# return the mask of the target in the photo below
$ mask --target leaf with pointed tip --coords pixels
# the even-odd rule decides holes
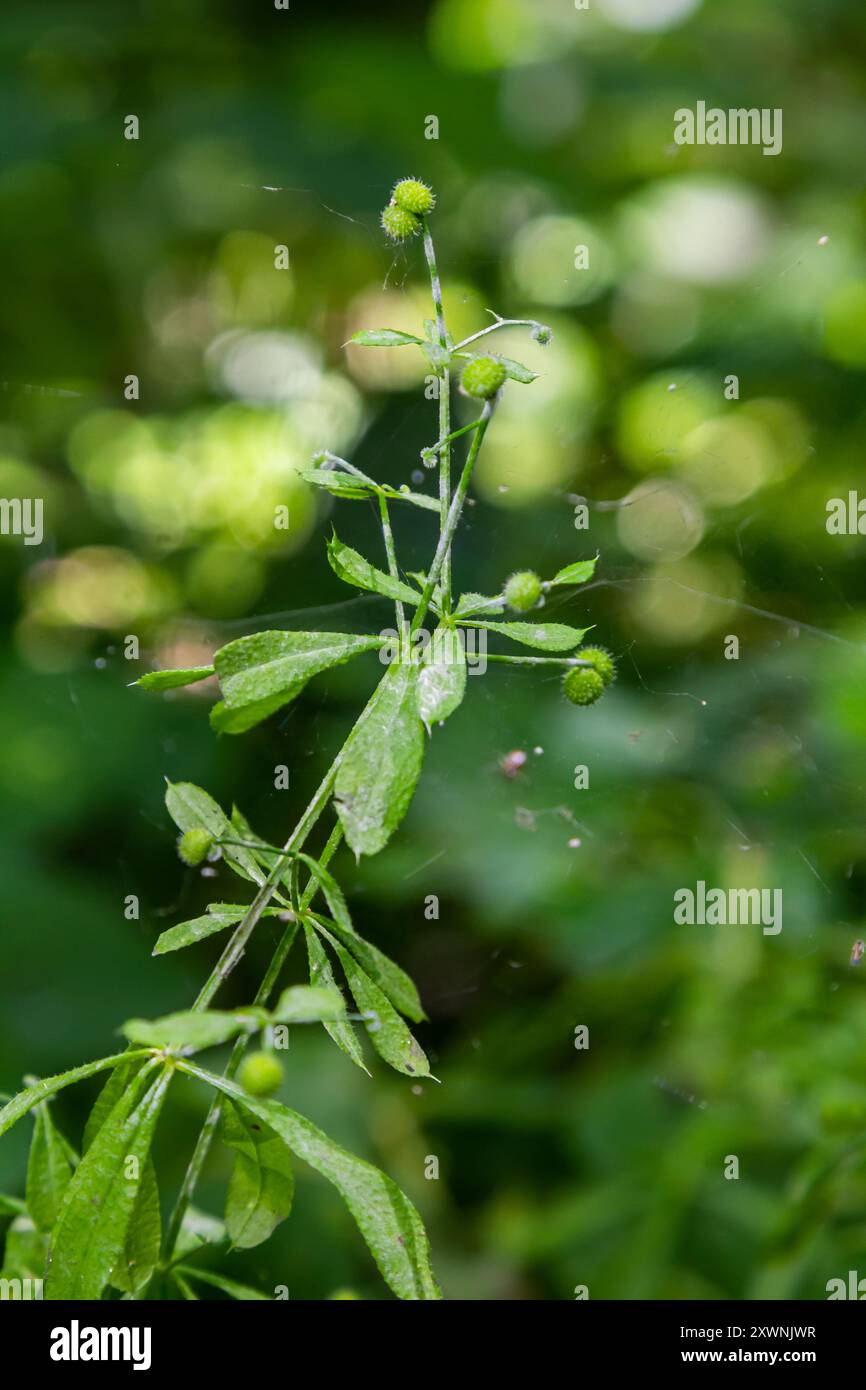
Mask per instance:
[[[47,1102],[42,1102],[36,1109],[35,1126],[28,1162],[25,1194],[27,1209],[37,1229],[49,1233],[56,1221],[63,1197],[72,1177],[75,1157],[67,1143],[54,1126]]]
[[[334,533],[328,542],[327,549],[328,560],[336,575],[345,582],[357,588],[378,593],[389,598],[415,605],[419,602],[420,594],[408,585],[375,567],[358,552],[342,543]]]
[[[182,832],[194,829],[203,829],[216,839],[236,839],[230,821],[216,801],[200,788],[191,783],[168,783],[165,798],[165,804],[174,822]],[[223,857],[241,876],[261,885],[264,881],[265,875],[248,849],[231,844],[222,846]]]
[[[253,1248],[268,1239],[277,1225],[288,1216],[291,1210],[294,1190],[294,1178],[290,1154],[284,1142],[264,1123],[241,1108],[228,1103],[222,1109],[221,1136],[224,1143],[235,1151],[236,1157],[228,1188],[225,1212],[225,1224],[233,1246],[242,1249]]]
[[[27,1211],[25,1204],[22,1200],[8,1194],[0,1194],[0,1217],[4,1217],[21,1215],[25,1215]]]
[[[240,638],[226,645],[214,657],[226,709],[241,712],[248,711],[256,716],[255,722],[291,700],[311,677],[367,651],[378,650],[383,641],[379,637],[327,632],[268,631]],[[229,724],[225,731],[241,732],[241,728],[232,728],[227,715],[219,717]]]
[[[563,568],[549,581],[551,586],[562,585],[572,585],[583,584],[593,577],[597,562],[598,556],[592,559],[573,563]]]
[[[376,489],[373,485],[354,475],[331,469],[299,469],[299,475],[309,483],[342,498],[360,500],[367,499],[373,495]]]
[[[356,332],[350,340],[350,342],[357,345],[379,347],[397,347],[405,345],[419,344],[423,341],[415,336],[398,330],[380,329],[378,330],[363,330]]]
[[[405,1075],[426,1077],[430,1075],[429,1063],[422,1049],[386,996],[370,978],[354,958],[326,928],[318,924],[319,931],[326,938],[337,955],[358,1008],[365,1017],[365,1026],[375,1049],[391,1067]]]
[[[129,1060],[130,1053],[122,1052],[36,1082],[17,1094],[0,1112],[0,1136],[13,1126],[17,1121],[38,1103],[65,1087]]]
[[[417,506],[437,513],[441,511],[441,504],[438,498],[415,492],[404,485],[398,489],[383,487],[383,491],[389,501],[405,501]]]
[[[237,1301],[270,1301],[266,1295],[248,1286],[226,1278],[211,1271],[205,1271],[192,1266],[178,1265],[174,1272],[176,1276],[179,1272],[182,1278],[187,1280],[192,1279],[216,1288],[226,1293],[233,1299]]]
[[[469,616],[475,613],[490,612],[499,612],[503,610],[505,601],[503,595],[492,597],[472,592],[468,592],[461,595],[454,613],[454,617]]]
[[[99,1131],[124,1092],[130,1087],[147,1059],[144,1055],[127,1053],[123,1055],[123,1060],[113,1069],[99,1093],[86,1121],[82,1141],[82,1153],[85,1154]]]
[[[134,683],[149,691],[158,691],[177,688],[203,681],[214,674],[214,666],[203,666],[192,668],[163,670],[146,673]]]
[[[127,1235],[140,1190],[153,1135],[172,1074],[166,1068],[149,1085],[139,1100],[139,1086],[130,1087],[120,1098],[88,1149],[66,1190],[60,1214],[53,1233],[44,1293],[48,1300],[99,1300],[118,1262],[123,1258]]]
[[[432,724],[444,720],[459,707],[465,695],[467,674],[465,651],[458,632],[452,627],[441,625],[434,631],[431,642],[425,651],[417,682],[419,716],[429,731]]]
[[[314,927],[320,930],[324,927],[336,935],[352,954],[367,974],[378,986],[399,1011],[414,1022],[421,1022],[426,1018],[414,982],[402,969],[378,948],[365,940],[353,929],[336,920],[326,919],[317,914],[309,914]]]
[[[345,1003],[339,990],[318,985],[296,985],[289,987],[283,991],[271,1014],[271,1020],[276,1023],[305,1023],[337,1020],[345,1016]]]
[[[174,1252],[174,1257],[185,1257],[209,1245],[219,1244],[227,1239],[227,1232],[224,1224],[221,1220],[190,1205],[184,1215]]]
[[[240,1034],[248,1034],[259,1030],[269,1021],[266,1011],[260,1008],[251,1007],[246,1010],[230,1012],[212,1010],[200,1012],[192,1010],[165,1016],[156,1020],[132,1019],[124,1023],[121,1030],[130,1042],[158,1048],[175,1048],[194,1051],[221,1044]]]
[[[507,377],[523,384],[530,384],[540,375],[532,371],[522,364],[510,358],[499,356],[495,359],[500,362],[506,373]]]
[[[349,738],[335,782],[334,793],[337,810],[348,844],[357,856],[377,854],[388,841],[407,811],[422,767],[424,752],[424,734],[417,708],[417,664],[397,661],[388,670],[383,678],[368,717]]]
[[[253,701],[238,708],[229,707],[223,699],[218,701],[210,708],[209,721],[212,729],[218,734],[234,735],[244,733],[259,724],[297,697],[305,686],[306,681],[299,681],[293,686],[261,700]]]
[[[559,652],[571,650],[582,642],[588,628],[579,629],[563,624],[552,623],[506,622],[482,621],[467,622],[465,626],[480,627],[504,635],[521,644],[552,652]]]
[[[405,1300],[436,1300],[442,1298],[431,1269],[427,1236],[417,1210],[395,1183],[373,1165],[343,1149],[307,1119],[277,1101],[252,1098],[233,1083],[185,1061],[182,1069],[223,1093],[255,1115],[279,1135],[296,1156],[304,1160],[337,1188],[359,1227],[387,1284],[398,1297]]]
[[[305,920],[303,924],[305,935],[309,961],[311,985],[321,985],[328,989],[337,989],[336,983],[332,969],[326,953],[314,928]],[[322,1019],[325,1029],[341,1050],[364,1071],[370,1074],[364,1063],[362,1050],[354,1029],[346,1019]]]
[[[163,932],[157,940],[152,952],[154,956],[165,954],[183,948],[221,932],[243,920],[249,910],[249,905],[229,905],[211,904],[206,913],[198,917],[179,924]],[[281,916],[284,910],[279,908],[266,908],[261,916]]]

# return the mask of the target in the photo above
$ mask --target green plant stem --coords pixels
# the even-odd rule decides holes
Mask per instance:
[[[493,403],[487,400],[480,420],[477,424],[468,455],[457,487],[454,492],[445,525],[440,535],[436,553],[410,627],[410,635],[416,631],[423,621],[433,593],[441,573],[446,555],[450,552],[451,544],[460,518],[477,457],[493,412]]]
[[[451,379],[450,367],[446,365],[439,372],[439,383],[439,460],[440,541],[446,528],[451,500],[450,463]],[[450,345],[442,301],[441,286],[433,241],[427,217],[423,218],[424,250],[430,278],[432,299],[435,311],[440,347],[447,352]],[[442,611],[447,615],[451,609],[451,559],[449,546],[442,563]]]
[[[380,518],[389,573],[392,578],[399,581],[399,574],[396,557],[396,553],[386,497],[380,492],[378,497]],[[404,632],[405,622],[404,607],[402,601],[396,599],[395,604],[397,627],[402,639]]]
[[[539,328],[544,327],[537,320],[504,319],[496,315],[496,321],[463,340],[455,346],[454,352],[460,351],[470,344],[500,329],[510,327],[522,327]]]
[[[562,657],[523,657],[504,655],[496,655],[487,653],[486,661],[506,664],[535,666],[544,665],[562,665],[570,668],[591,667],[592,663],[578,658]],[[464,624],[465,626],[484,627],[483,624]]]
[[[210,1106],[191,1157],[168,1225],[164,1249],[166,1263],[172,1260],[184,1218],[193,1196],[220,1120],[222,1100],[215,1096]],[[298,929],[298,919],[288,923],[274,952],[254,1001],[255,1006],[267,1005],[292,946]],[[241,1035],[235,1041],[223,1074],[230,1081],[236,1074],[251,1035]],[[318,861],[325,868],[342,842],[342,825],[337,821]],[[300,914],[307,910],[321,885],[311,874],[299,906]]]
[[[453,431],[445,437],[440,439],[432,446],[427,449],[422,450],[422,454],[438,454],[443,446],[455,440],[464,434],[476,428],[481,423],[480,419],[471,422]]]

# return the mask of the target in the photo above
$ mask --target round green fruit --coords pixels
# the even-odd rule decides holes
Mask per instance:
[[[193,867],[203,863],[214,843],[214,837],[203,828],[194,828],[183,833],[178,842],[178,854],[182,861],[189,866]]]
[[[411,178],[407,178],[398,182],[395,186],[392,195],[392,201],[405,211],[418,216],[422,216],[431,212],[435,206],[436,199],[431,188],[419,180]]]
[[[616,676],[616,665],[614,659],[606,649],[599,647],[585,647],[578,652],[579,659],[590,662],[592,668],[602,679],[605,686],[611,685]]]
[[[401,241],[418,234],[421,229],[421,224],[418,218],[411,212],[393,203],[385,208],[381,215],[381,227],[393,241]]]
[[[563,681],[563,691],[566,697],[571,703],[581,706],[587,706],[595,703],[604,692],[605,686],[601,675],[595,670],[591,668],[574,668],[567,673]]]
[[[541,580],[535,572],[527,570],[516,572],[510,577],[505,586],[504,595],[509,606],[516,611],[525,612],[534,607],[541,595],[542,589]]]
[[[461,380],[461,387],[464,393],[471,397],[487,400],[493,397],[503,385],[506,379],[505,369],[501,362],[492,356],[485,355],[476,357],[468,363],[463,372]]]
[[[251,1054],[245,1058],[238,1072],[238,1080],[241,1087],[251,1095],[264,1098],[271,1096],[279,1089],[283,1079],[283,1068],[278,1059],[270,1052],[259,1051]]]

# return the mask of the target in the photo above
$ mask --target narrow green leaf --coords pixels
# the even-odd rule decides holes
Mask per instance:
[[[340,542],[335,533],[328,542],[327,549],[329,563],[337,576],[345,582],[366,591],[373,591],[389,598],[416,605],[421,597],[415,589],[375,567],[358,552]]]
[[[294,685],[264,699],[250,702],[238,708],[231,708],[222,700],[217,701],[211,708],[209,718],[211,728],[218,734],[234,735],[244,733],[262,722],[298,696],[307,681],[299,681]]]
[[[345,1005],[342,995],[338,989],[317,985],[295,985],[284,990],[271,1014],[271,1021],[278,1023],[304,1023],[339,1020],[345,1013]]]
[[[14,1219],[7,1234],[0,1278],[36,1281],[44,1278],[47,1262],[49,1238],[47,1234],[37,1230],[29,1215],[23,1214]],[[32,1298],[41,1296],[31,1288]]]
[[[100,1091],[85,1123],[81,1152],[85,1154],[102,1126],[108,1118],[123,1093],[131,1086],[147,1059],[143,1054],[126,1053],[119,1065],[114,1068]]]
[[[155,956],[168,953],[182,948],[225,930],[241,921],[246,914],[247,908],[242,908],[238,911],[224,912],[209,911],[201,916],[179,924],[163,932],[158,939],[151,953]]]
[[[18,1198],[8,1194],[0,1194],[0,1217],[16,1216],[26,1214],[27,1209],[24,1202]]]
[[[236,839],[230,821],[216,801],[200,788],[191,783],[168,783],[165,798],[165,803],[170,815],[180,830],[204,829],[216,839]],[[228,844],[222,847],[223,857],[240,875],[261,885],[265,877],[251,852],[243,847]]]
[[[356,856],[375,854],[383,848],[407,812],[423,762],[424,750],[423,728],[417,711],[417,687],[418,667],[414,663],[396,662],[389,668],[380,684],[378,698],[368,717],[348,741],[346,755],[338,771],[335,783],[335,803],[348,843]]]
[[[137,1084],[124,1093],[99,1131],[70,1181],[52,1238],[44,1296],[50,1300],[98,1300],[124,1252],[128,1229],[137,1200],[155,1128],[172,1074],[166,1069],[150,1084],[139,1101]]]
[[[430,1075],[428,1060],[420,1046],[385,995],[363,970],[354,958],[329,931],[320,925],[319,929],[329,942],[337,955],[358,1008],[365,1016],[365,1025],[375,1049],[391,1067],[405,1075],[426,1077]]]
[[[0,1137],[36,1104],[69,1085],[78,1082],[129,1059],[129,1052],[123,1052],[41,1080],[17,1094],[0,1112]]]
[[[241,1033],[251,1033],[260,1030],[268,1021],[266,1010],[251,1007],[247,1010],[230,1012],[212,1010],[203,1012],[180,1012],[154,1020],[132,1019],[123,1024],[121,1031],[131,1042],[157,1048],[177,1048],[194,1051],[221,1044]]]
[[[560,570],[550,582],[550,586],[563,585],[572,585],[583,584],[593,577],[597,562],[598,556],[592,559],[573,563]]]
[[[398,489],[383,487],[382,490],[389,501],[405,501],[422,508],[439,513],[441,509],[441,504],[438,498],[415,492],[404,485]]]
[[[354,344],[358,345],[378,347],[395,347],[414,344],[419,344],[423,341],[415,336],[401,331],[388,329],[381,329],[377,330],[362,330],[354,334],[350,341]]]
[[[334,1184],[355,1219],[387,1284],[399,1298],[407,1300],[435,1300],[442,1297],[431,1269],[427,1236],[417,1210],[395,1183],[373,1165],[343,1149],[307,1119],[278,1102],[249,1097],[235,1084],[185,1061],[182,1069],[228,1096],[270,1126],[297,1156]]]
[[[428,731],[433,723],[442,721],[458,708],[465,696],[467,673],[465,652],[459,633],[452,627],[441,625],[433,632],[432,640],[424,653],[417,684],[418,712]]]
[[[149,691],[157,691],[176,688],[199,682],[206,679],[214,674],[214,666],[203,666],[199,667],[149,672],[140,677],[136,684]]]
[[[491,597],[472,592],[465,592],[460,598],[454,613],[455,617],[469,616],[475,613],[492,612],[503,612],[505,600],[502,595]]]
[[[160,1202],[157,1177],[152,1158],[148,1157],[143,1168],[137,1196],[131,1215],[122,1253],[109,1278],[111,1287],[130,1294],[134,1293],[149,1281],[159,1261],[162,1233]]]
[[[72,1176],[74,1166],[68,1145],[54,1126],[47,1102],[43,1102],[36,1108],[34,1133],[29,1154],[25,1194],[27,1209],[37,1229],[49,1233],[56,1221],[62,1200]]]
[[[217,1245],[227,1239],[227,1232],[224,1224],[221,1220],[190,1205],[184,1215],[174,1253],[175,1257],[184,1257],[210,1245]]]
[[[578,629],[567,625],[554,623],[498,622],[484,620],[465,624],[474,627],[482,627],[490,631],[499,633],[519,643],[551,652],[559,652],[571,650],[582,642],[588,628]]]
[[[336,983],[330,962],[313,926],[305,920],[303,924],[306,940],[310,970],[310,980],[312,985],[320,985],[328,989],[337,989]],[[336,1020],[323,1020],[324,1027],[337,1046],[357,1065],[369,1075],[370,1074],[364,1063],[362,1050],[354,1029],[348,1021],[341,1018]]]
[[[287,703],[312,676],[364,652],[378,649],[382,645],[379,637],[352,634],[284,631],[269,631],[240,638],[222,648],[215,656],[215,664],[226,706],[235,710],[283,697],[280,703]],[[268,712],[278,707],[276,702]]]
[[[177,1287],[186,1301],[198,1301],[198,1296],[193,1290],[188,1281],[178,1272],[178,1268],[172,1269],[172,1278]]]
[[[268,1296],[250,1287],[216,1274],[211,1271],[206,1271],[190,1266],[181,1265],[176,1267],[175,1274],[180,1273],[182,1278],[197,1280],[202,1283],[212,1286],[228,1294],[236,1301],[269,1301]]]
[[[426,1018],[414,982],[402,969],[378,948],[365,940],[351,927],[347,928],[337,920],[327,920],[316,914],[310,914],[310,920],[317,929],[324,927],[336,935],[349,950],[367,974],[381,989],[400,1012],[415,1022],[421,1022]]]
[[[524,384],[530,384],[540,375],[535,373],[519,362],[499,355],[496,360],[500,362],[509,378]]]
[[[236,1248],[253,1248],[268,1239],[277,1225],[290,1214],[293,1199],[294,1179],[290,1155],[283,1140],[258,1118],[229,1103],[223,1106],[221,1132],[222,1141],[236,1152],[236,1158],[228,1189],[225,1213],[225,1224],[232,1243]]]
[[[375,488],[370,484],[352,474],[341,472],[335,469],[299,469],[299,475],[307,482],[341,498],[366,500],[374,494]]]

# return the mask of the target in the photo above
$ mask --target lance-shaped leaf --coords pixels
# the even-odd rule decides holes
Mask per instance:
[[[209,721],[212,728],[217,734],[237,735],[246,732],[272,715],[297,696],[307,682],[301,681],[294,686],[262,700],[253,701],[237,708],[230,707],[222,700],[216,702],[210,710]]]
[[[206,913],[198,917],[179,924],[163,932],[157,940],[152,953],[154,957],[180,949],[221,932],[238,923],[244,918],[249,910],[249,905],[219,905],[215,904],[210,906]],[[268,908],[261,915],[266,916],[280,916],[284,909]]]
[[[39,1081],[18,1093],[0,1112],[0,1136],[13,1126],[17,1121],[38,1103],[66,1087],[128,1060],[131,1055],[127,1052],[122,1052]]]
[[[454,611],[454,617],[469,616],[476,613],[498,613],[503,611],[505,602],[504,595],[492,597],[472,592],[462,594]]]
[[[190,783],[169,783],[166,790],[165,803],[170,815],[180,830],[203,829],[216,839],[234,840],[239,838],[233,831],[231,823],[216,801],[200,788]],[[261,885],[265,877],[251,852],[246,848],[232,844],[222,846],[223,857],[241,876]]]
[[[110,1286],[125,1293],[133,1294],[150,1280],[159,1261],[162,1233],[160,1202],[157,1178],[152,1159],[149,1155],[144,1164],[138,1193],[129,1222],[122,1253],[109,1278]]]
[[[398,661],[390,667],[384,676],[369,714],[347,741],[346,752],[335,781],[335,802],[347,841],[356,856],[375,854],[383,848],[407,811],[423,764],[424,734],[417,707],[417,664]]]
[[[334,571],[344,582],[367,591],[375,592],[392,599],[415,605],[419,602],[420,594],[410,586],[375,567],[358,552],[342,543],[334,533],[328,542],[327,551],[329,563]]]
[[[347,499],[369,499],[377,489],[375,485],[352,474],[341,472],[335,469],[299,469],[299,475],[306,481],[334,495]]]
[[[73,1151],[54,1125],[47,1102],[43,1102],[36,1108],[35,1127],[28,1160],[26,1187],[26,1205],[37,1229],[49,1233],[55,1224],[65,1192],[71,1180],[76,1159]]]
[[[293,1199],[294,1179],[290,1154],[284,1142],[266,1124],[243,1109],[227,1103],[222,1110],[221,1136],[224,1143],[235,1151],[236,1157],[228,1188],[225,1211],[225,1224],[232,1243],[236,1248],[253,1248],[268,1239],[277,1225],[290,1214]]]
[[[375,946],[365,940],[351,927],[347,927],[339,921],[326,919],[317,914],[310,914],[310,920],[316,929],[326,928],[340,939],[363,968],[365,972],[380,988],[400,1012],[415,1022],[421,1022],[426,1018],[414,982],[399,966]]]
[[[389,501],[405,501],[422,508],[439,513],[441,509],[441,504],[438,498],[415,492],[404,485],[396,489],[384,486],[381,490]]]
[[[578,629],[561,623],[497,622],[484,620],[480,621],[467,622],[465,626],[480,627],[501,634],[521,644],[551,652],[561,652],[570,650],[579,645],[583,640],[588,628]]]
[[[303,923],[309,961],[311,985],[320,985],[328,989],[337,989],[336,983],[329,959],[312,925],[306,919]],[[357,1065],[369,1075],[370,1074],[364,1063],[361,1047],[352,1025],[346,1019],[322,1019],[325,1029],[341,1050]]]
[[[319,930],[329,942],[337,955],[358,1008],[365,1017],[365,1024],[376,1051],[396,1070],[406,1075],[426,1077],[430,1075],[429,1063],[421,1047],[382,991],[373,982],[353,957],[320,923]]]
[[[0,1218],[5,1217],[22,1215],[26,1215],[27,1209],[24,1202],[20,1199],[8,1194],[0,1194]]]
[[[418,713],[429,732],[432,723],[442,721],[458,708],[465,695],[467,674],[465,652],[460,633],[452,627],[441,625],[434,631],[432,639],[424,654],[417,681]]]
[[[159,691],[181,687],[203,681],[214,674],[214,666],[200,666],[202,667],[173,669],[151,672],[144,675],[134,683],[149,691]]]
[[[240,1034],[247,1034],[258,1031],[268,1022],[267,1011],[251,1006],[249,1009],[230,1012],[211,1010],[203,1012],[190,1011],[180,1012],[154,1020],[134,1019],[125,1022],[121,1030],[130,1042],[156,1048],[175,1048],[194,1051],[221,1044]]]
[[[431,1269],[427,1236],[417,1210],[395,1183],[373,1165],[343,1149],[307,1119],[278,1102],[250,1097],[233,1083],[185,1061],[183,1069],[229,1097],[268,1124],[298,1156],[335,1185],[354,1218],[386,1282],[399,1299],[411,1300],[435,1300],[442,1297]]]
[[[212,1272],[185,1265],[178,1265],[173,1272],[185,1297],[194,1299],[198,1297],[189,1289],[188,1280],[198,1281],[218,1289],[237,1301],[269,1301],[268,1296],[251,1287]]]
[[[513,359],[501,356],[497,356],[496,360],[500,362],[506,373],[507,377],[523,384],[529,384],[535,380],[539,374],[532,371],[523,364]]]
[[[113,1069],[98,1095],[85,1124],[82,1145],[82,1153],[86,1153],[94,1139],[125,1091],[129,1088],[147,1060],[146,1055],[127,1052],[117,1067]]]
[[[561,569],[549,582],[551,586],[583,584],[593,577],[597,562],[598,556],[588,560],[575,562]]]
[[[98,1300],[123,1255],[129,1226],[135,1208],[153,1136],[172,1073],[164,1069],[137,1100],[138,1088],[135,1084],[122,1095],[82,1159],[66,1191],[58,1221],[53,1232],[44,1297],[51,1300]]]
[[[282,992],[270,1016],[273,1023],[306,1023],[339,1020],[345,1015],[345,1003],[340,992],[336,987],[328,988],[322,985],[298,985],[289,987]]]
[[[215,664],[226,707],[235,711],[273,700],[268,712],[291,700],[313,675],[340,664],[361,653],[379,649],[382,638],[354,634],[281,631],[269,631],[241,638],[222,648],[215,656]]]
[[[219,1244],[227,1238],[226,1228],[221,1220],[190,1205],[184,1215],[174,1252],[175,1257],[185,1257],[206,1246]]]
[[[377,347],[396,347],[414,344],[419,344],[423,341],[415,336],[401,331],[389,329],[357,331],[349,341],[357,345]]]
[[[44,1278],[47,1259],[49,1239],[46,1233],[38,1231],[27,1213],[14,1218],[6,1237],[4,1256],[0,1270],[0,1279],[12,1279],[40,1281]],[[39,1297],[38,1293],[34,1292],[32,1297]]]

